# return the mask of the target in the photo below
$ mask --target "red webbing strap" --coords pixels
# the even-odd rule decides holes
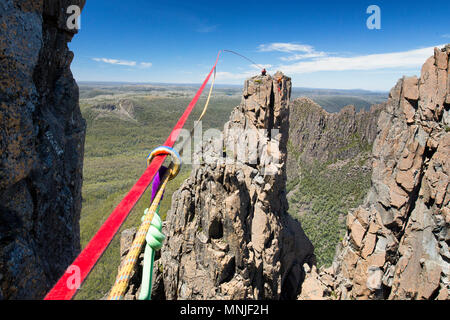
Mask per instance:
[[[44,300],[70,300],[75,294],[78,289],[78,285],[81,285],[102,255],[133,208],[151,183],[156,173],[164,162],[166,155],[162,155],[156,157],[128,193],[117,206],[90,241],[55,285],[45,297]],[[163,146],[173,147],[176,141],[180,132],[201,95],[213,72],[216,67],[221,52],[219,51],[214,65],[196,94],[175,126]]]

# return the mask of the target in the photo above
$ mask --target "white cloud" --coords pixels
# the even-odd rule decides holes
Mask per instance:
[[[286,57],[281,57],[280,59],[283,61],[294,61],[307,59],[323,57],[327,56],[328,55],[324,52],[310,52],[312,53],[298,54],[293,55]]]
[[[104,58],[93,58],[94,61],[107,63],[110,64],[119,65],[132,66],[136,66],[136,61],[131,61],[114,59]]]
[[[347,88],[360,88],[372,90],[388,90],[396,80],[404,74],[412,74],[416,73],[426,60],[433,55],[434,47],[430,47],[396,52],[360,55],[352,57],[336,56],[330,56],[316,52],[314,53],[299,53],[296,60],[303,59],[307,59],[306,54],[311,60],[301,61],[295,61],[294,58],[284,57],[282,64],[274,65],[265,65],[268,72],[272,74],[278,69],[299,82],[295,85],[300,85],[308,87]],[[217,72],[217,82],[241,84],[243,80],[256,75],[256,67],[250,65],[250,68],[239,72]],[[328,72],[326,78],[318,72]],[[355,77],[355,71],[360,71],[359,76]],[[300,76],[303,74],[309,74],[307,78]],[[441,47],[444,45],[439,45],[435,47]]]
[[[258,48],[259,51],[264,52],[272,52],[274,51],[291,53],[294,52],[305,52],[309,53],[314,51],[313,47],[309,45],[296,44],[292,43],[273,43],[269,44],[261,44]]]
[[[140,65],[142,68],[150,68],[152,65],[152,63],[148,62],[141,62]]]
[[[428,57],[433,54],[434,47],[429,47],[425,48],[399,52],[363,55],[352,57],[324,57],[315,59],[311,61],[304,61],[291,64],[286,64],[280,66],[277,68],[288,74],[298,74],[322,71],[337,71],[360,70],[372,70],[393,68],[414,67],[420,67]]]
[[[450,38],[450,34],[443,34],[442,37],[445,38]]]
[[[108,64],[125,66],[134,67],[138,66],[142,68],[149,68],[152,66],[152,62],[141,62],[139,63],[135,61],[124,60],[105,58],[92,58],[92,60],[99,62],[107,63]]]
[[[283,43],[277,42],[279,43],[264,44],[260,45],[257,49],[261,52],[278,52],[291,53],[292,55],[285,57],[279,58],[283,61],[293,61],[323,57],[327,56],[328,54],[324,52],[319,52],[315,50],[313,46],[304,44],[287,43]]]

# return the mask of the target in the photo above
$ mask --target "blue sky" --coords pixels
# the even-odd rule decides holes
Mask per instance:
[[[70,45],[75,54],[72,70],[77,81],[99,81],[200,83],[209,71],[220,49],[234,50],[267,67],[269,74],[280,70],[292,77],[294,87],[383,90],[389,90],[402,75],[419,75],[421,66],[427,57],[433,55],[432,47],[450,42],[450,26],[448,18],[450,11],[450,1],[378,1],[260,1],[208,1],[88,0],[81,16],[81,29]],[[223,53],[217,68],[217,83],[228,84],[242,84],[244,79],[260,71],[247,61],[229,53]],[[377,5],[381,11],[381,29],[367,29],[366,21],[372,15],[365,12],[370,5]]]

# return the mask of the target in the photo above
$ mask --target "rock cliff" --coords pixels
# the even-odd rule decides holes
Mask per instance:
[[[164,229],[167,238],[161,250],[161,258],[155,262],[155,298],[180,299],[294,299],[299,292],[303,276],[303,263],[314,263],[313,247],[303,232],[300,224],[288,215],[285,189],[286,175],[287,144],[289,129],[289,102],[291,90],[291,79],[278,72],[273,76],[257,76],[246,80],[241,104],[234,109],[220,139],[211,138],[195,156],[197,160],[190,176],[173,196],[171,209],[168,213]],[[127,298],[134,299],[138,290],[139,274],[132,281]],[[124,255],[133,237],[133,231],[129,230],[123,234]],[[247,146],[247,153],[241,153],[239,148]]]
[[[355,107],[351,105],[346,106],[337,113],[329,113],[316,103],[309,98],[303,97],[293,101],[290,109],[289,154],[293,153],[288,162],[288,174],[291,179],[299,172],[299,163],[305,163],[310,164],[314,162],[332,162],[339,160],[351,159],[359,155],[363,149],[372,145],[377,134],[377,121],[379,115],[385,104],[378,105],[374,105],[367,111],[362,109],[357,113]]]
[[[314,245],[318,266],[331,265],[335,252],[335,248],[345,234],[345,218],[349,209],[361,205],[370,187],[370,179],[372,171],[372,158],[371,151],[377,132],[377,122],[380,114],[386,104],[374,105],[368,110],[356,111],[354,106],[348,105],[336,113],[329,113],[311,99],[305,98],[298,98],[291,103],[287,171],[288,183],[287,183],[289,207],[290,214],[301,222],[303,229]]]
[[[331,268],[318,270],[305,265],[307,276],[302,288],[301,299],[449,299],[450,287],[450,253],[448,247],[450,240],[449,176],[450,170],[450,90],[449,63],[450,45],[443,49],[435,49],[434,55],[427,60],[422,68],[420,77],[402,78],[391,91],[386,108],[381,114],[378,123],[378,132],[373,149],[373,162],[372,185],[364,204],[348,214],[346,225],[348,231],[338,250]]]
[[[81,207],[82,162],[85,131],[85,123],[81,116],[78,104],[78,88],[69,69],[74,54],[68,50],[67,44],[77,31],[68,28],[66,21],[69,15],[65,12],[70,5],[84,6],[85,0],[26,1],[22,0],[5,0],[0,3],[0,170],[0,299],[41,299],[73,260],[80,249],[79,232],[79,218]]]

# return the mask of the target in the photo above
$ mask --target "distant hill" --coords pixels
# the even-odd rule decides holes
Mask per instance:
[[[313,100],[328,112],[333,113],[339,112],[344,107],[348,105],[354,105],[357,112],[362,109],[369,110],[372,105],[386,102],[388,97],[388,92],[378,92],[363,90],[350,90],[328,89],[297,88],[294,88],[292,94],[293,99],[300,97],[307,97]]]
[[[124,97],[137,94],[154,95],[172,97],[185,97],[192,96],[200,85],[190,84],[140,83],[100,82],[80,82],[80,99],[88,99],[100,96],[119,96]],[[351,90],[329,89],[303,88],[292,88],[292,99],[300,97],[308,97],[323,107],[326,111],[331,113],[338,112],[344,107],[348,105],[354,105],[357,111],[362,109],[369,110],[371,105],[386,102],[388,96],[388,92],[377,92],[357,89]],[[242,87],[235,85],[215,85],[214,95],[240,98],[242,91]]]

